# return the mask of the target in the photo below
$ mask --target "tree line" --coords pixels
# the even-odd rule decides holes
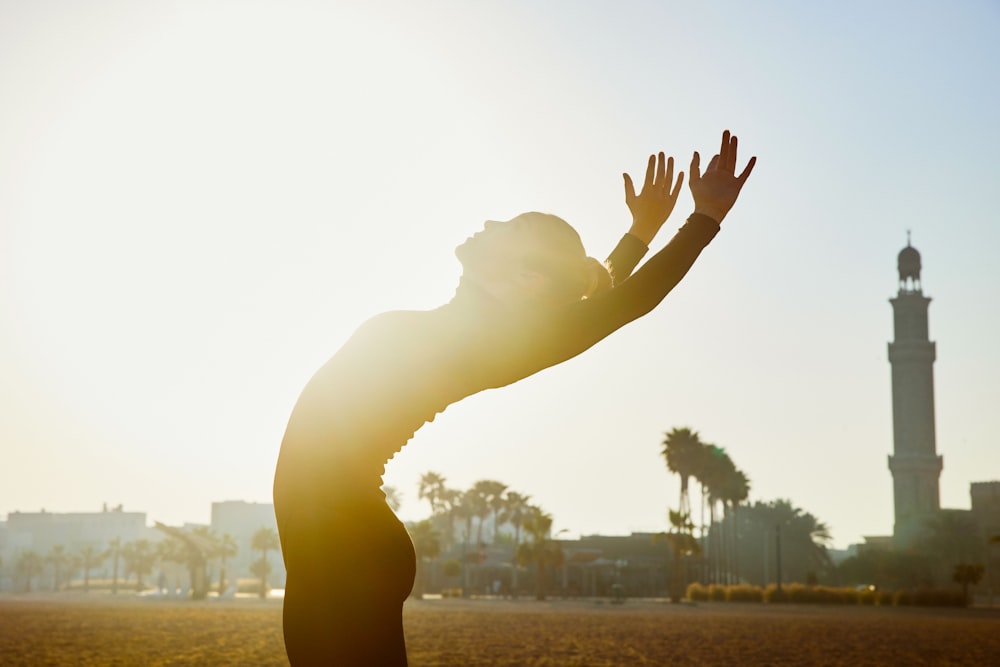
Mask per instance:
[[[723,448],[703,441],[696,430],[677,427],[666,433],[660,450],[669,471],[680,477],[680,494],[677,509],[668,509],[669,529],[654,538],[667,544],[668,591],[673,599],[680,599],[691,581],[723,584],[744,581],[765,584],[779,577],[788,581],[812,581],[829,572],[831,563],[826,549],[830,538],[828,527],[812,515],[783,500],[748,504],[750,480]],[[424,473],[419,480],[417,498],[428,503],[431,518],[407,525],[420,563],[431,560],[461,545],[478,549],[504,541],[513,547],[515,557],[511,574],[516,584],[519,565],[532,567],[539,595],[544,597],[545,571],[562,566],[564,559],[561,547],[551,536],[552,516],[531,502],[531,497],[495,480],[483,479],[464,490],[448,487],[445,476],[433,471]],[[386,486],[387,501],[398,510],[399,493]],[[698,484],[699,498],[696,509],[692,504],[691,482]],[[779,573],[773,562],[779,550],[784,557],[783,572]],[[421,590],[419,574],[415,591]]]
[[[448,487],[446,477],[430,470],[421,476],[418,486],[418,499],[427,502],[431,513],[429,519],[407,525],[418,560],[418,575],[414,590],[416,595],[421,594],[424,584],[423,562],[436,559],[442,552],[462,549],[463,557],[445,564],[445,573],[450,575],[465,574],[466,568],[478,564],[485,546],[501,543],[509,544],[513,549],[515,565],[512,569],[511,595],[516,595],[518,588],[518,565],[531,567],[535,571],[536,597],[545,597],[545,571],[561,564],[563,555],[558,543],[551,539],[553,516],[531,501],[531,496],[511,489],[499,480],[481,479],[465,490]],[[398,503],[398,494],[389,486],[386,491],[390,504]],[[503,526],[509,526],[511,535],[500,530]],[[462,594],[469,594],[466,585]]]
[[[826,548],[831,538],[827,526],[811,514],[796,507],[787,499],[746,505],[751,486],[750,478],[737,467],[724,448],[703,441],[699,433],[687,427],[674,428],[665,434],[661,451],[669,471],[680,478],[680,493],[677,509],[668,510],[670,530],[660,536],[671,545],[672,561],[670,593],[672,599],[679,599],[692,579],[704,584],[732,584],[744,581],[763,584],[773,581],[814,581],[832,565]],[[699,524],[695,524],[690,495],[691,480],[698,482],[700,493]]]
[[[187,531],[173,530],[161,540],[139,539],[125,542],[118,537],[109,541],[104,549],[92,543],[70,551],[62,544],[53,545],[45,555],[29,548],[19,552],[11,565],[15,589],[26,593],[38,589],[36,583],[48,574],[49,590],[56,592],[71,588],[90,593],[94,571],[110,566],[110,577],[103,578],[100,585],[114,595],[126,588],[139,592],[151,587],[148,580],[157,565],[162,569],[168,562],[187,568],[190,585],[190,594],[193,599],[205,599],[211,586],[209,567],[217,568],[216,591],[220,596],[236,584],[227,578],[227,564],[238,552],[236,540],[228,533],[220,535],[208,526],[197,526]],[[262,527],[253,534],[250,548],[260,554],[250,565],[251,574],[259,579],[258,586],[260,597],[265,597],[268,589],[267,579],[272,569],[268,553],[279,551],[278,536],[272,528]]]

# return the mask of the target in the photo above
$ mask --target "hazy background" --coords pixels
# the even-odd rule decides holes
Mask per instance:
[[[212,500],[270,500],[272,470],[288,413],[307,378],[367,316],[389,308],[431,308],[449,299],[460,269],[451,252],[485,220],[537,209],[559,213],[578,227],[592,254],[603,258],[629,224],[620,173],[641,177],[648,153],[663,149],[686,166],[694,149],[711,156],[725,127],[739,134],[743,161],[756,153],[758,165],[720,235],[664,306],[579,358],[507,389],[485,392],[448,409],[389,464],[386,481],[402,490],[404,519],[429,514],[415,495],[418,476],[432,469],[460,488],[493,477],[534,498],[571,534],[663,529],[680,488],[659,455],[664,430],[688,425],[725,449],[752,480],[751,500],[787,497],[831,526],[837,547],[892,530],[890,377],[885,345],[892,337],[890,297],[897,291],[896,257],[910,228],[924,261],[923,282],[939,359],[935,367],[942,506],[969,507],[968,483],[1000,478],[1000,215],[997,211],[1000,83],[1000,3],[970,2],[712,3],[632,2],[179,2],[0,2],[0,511],[97,511],[105,500],[165,522],[207,521]],[[686,190],[656,247],[666,241],[692,207]]]

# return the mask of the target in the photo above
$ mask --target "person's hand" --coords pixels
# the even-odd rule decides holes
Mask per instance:
[[[683,172],[679,172],[674,183],[674,157],[666,158],[661,151],[658,155],[650,155],[644,183],[640,194],[636,195],[633,182],[628,173],[623,174],[624,179],[626,203],[633,216],[633,224],[628,232],[649,245],[674,208],[683,183],[684,176]]]
[[[756,161],[756,157],[752,157],[739,176],[735,176],[738,141],[735,135],[731,136],[729,130],[724,130],[720,152],[712,158],[704,174],[700,173],[700,155],[695,151],[691,162],[689,186],[695,203],[695,212],[712,218],[720,223],[734,204]]]

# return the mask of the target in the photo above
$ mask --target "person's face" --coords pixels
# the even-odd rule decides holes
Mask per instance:
[[[499,278],[529,268],[537,270],[558,260],[564,260],[567,254],[580,256],[584,254],[578,237],[569,225],[560,219],[542,214],[523,214],[507,221],[487,221],[482,229],[456,248],[456,254],[467,274],[489,278]]]
[[[456,248],[456,255],[468,272],[493,274],[503,269],[518,266],[529,251],[537,245],[537,240],[524,219],[516,218],[508,221],[486,221],[482,230],[477,232]]]

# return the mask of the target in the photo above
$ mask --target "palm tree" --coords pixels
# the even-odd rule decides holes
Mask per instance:
[[[721,531],[716,528],[716,513],[717,505],[722,501],[723,491],[729,477],[735,475],[736,468],[731,459],[723,448],[709,444],[706,448],[707,455],[703,459],[699,480],[708,500],[710,522],[709,527],[707,555],[709,559],[709,567],[710,577],[713,582],[719,582],[724,558],[724,537]]]
[[[225,592],[227,587],[226,576],[226,565],[227,559],[235,556],[238,549],[237,544],[233,536],[228,533],[224,533],[218,541],[217,555],[220,560],[220,571],[218,589],[219,596],[222,596]]]
[[[83,592],[89,592],[89,585],[90,571],[95,568],[100,566],[107,557],[109,553],[100,551],[92,545],[88,544],[82,548],[79,554],[84,575],[84,579]]]
[[[738,520],[737,528],[739,536],[740,558],[746,578],[753,583],[766,584],[774,580],[774,569],[772,565],[776,560],[774,551],[776,527],[780,529],[781,541],[782,581],[807,581],[811,574],[815,575],[831,569],[832,565],[827,549],[831,539],[828,527],[813,515],[794,506],[787,500],[775,500],[743,506],[737,517],[732,517],[732,522]]]
[[[738,582],[740,578],[739,567],[738,531],[736,529],[737,523],[736,516],[739,506],[748,498],[750,487],[750,480],[744,472],[734,467],[726,476],[719,489],[719,496],[723,504],[723,510],[724,514],[721,528],[729,527],[728,532],[723,532],[724,540],[731,542],[727,551],[731,554],[731,563],[727,570],[727,583]],[[730,516],[734,517],[729,521]],[[731,573],[732,577],[728,577]]]
[[[472,522],[473,518],[480,517],[483,511],[488,511],[483,501],[483,497],[477,493],[475,489],[470,489],[463,492],[460,503],[461,508],[460,513],[466,524],[465,541],[470,543],[472,532]],[[479,533],[481,533],[481,524]]]
[[[202,600],[208,596],[210,586],[208,569],[210,559],[216,558],[219,547],[219,540],[213,529],[208,526],[196,526],[190,529],[178,528],[155,522],[157,528],[168,535],[167,539],[161,540],[158,553],[161,559],[176,562],[188,568],[192,600]]]
[[[267,579],[272,570],[271,562],[262,556],[251,562],[249,568],[251,573],[260,580],[259,598],[264,599],[267,594]]]
[[[430,520],[423,520],[416,523],[407,525],[407,529],[414,547],[418,568],[418,575],[415,580],[412,595],[418,599],[422,597],[426,587],[426,561],[433,561],[441,554],[440,535]]]
[[[463,518],[461,505],[462,497],[462,492],[456,489],[444,488],[440,495],[440,500],[442,511],[447,515],[448,535],[448,545],[454,548],[456,535],[455,524],[457,519]]]
[[[151,543],[145,539],[139,539],[122,545],[122,556],[125,562],[126,573],[135,573],[137,578],[136,583],[136,591],[143,591],[143,576],[151,574],[157,555]]]
[[[65,568],[71,564],[70,556],[65,550],[64,545],[53,545],[44,560],[53,566],[53,591],[59,591],[62,585],[62,575]]]
[[[257,562],[256,567],[252,564],[252,569],[256,575],[260,577],[260,586],[259,595],[261,599],[265,598],[267,594],[267,575],[270,574],[271,568],[268,556],[268,551],[276,551],[280,548],[280,544],[278,536],[274,529],[265,526],[258,529],[254,534],[251,541],[251,548],[256,551],[260,551],[261,555]]]
[[[20,553],[15,563],[15,575],[24,580],[24,592],[31,592],[31,583],[33,578],[42,574],[44,567],[44,560],[41,555],[34,551],[28,550]]]
[[[515,528],[514,551],[514,559],[512,573],[511,591],[513,597],[517,598],[519,569],[517,561],[517,551],[521,542],[521,531],[530,506],[530,496],[507,490],[503,509],[498,521],[511,524]]]
[[[984,573],[984,566],[980,564],[956,564],[953,569],[952,580],[961,585],[963,592],[963,599],[967,606],[969,602],[969,586],[978,584],[982,578]]]
[[[442,494],[445,490],[445,477],[433,471],[428,471],[422,475],[419,481],[418,492],[418,499],[423,500],[427,500],[430,505],[432,515],[437,513],[441,506]]]
[[[701,455],[704,447],[697,432],[687,427],[673,428],[670,432],[666,433],[661,452],[665,459],[669,471],[679,475],[681,482],[679,510],[680,514],[691,514],[688,485],[689,479],[697,473]]]
[[[198,542],[198,548],[189,565],[192,575],[192,598],[197,599],[203,599],[207,597],[210,586],[210,579],[209,566],[211,561],[219,557],[221,541],[214,529],[206,525],[192,527],[191,533]]]
[[[485,514],[481,516],[482,520],[492,515],[493,521],[493,535],[490,543],[495,543],[498,525],[498,516],[503,507],[504,501],[503,495],[507,488],[505,484],[495,480],[480,480],[475,483],[473,488],[482,499],[481,501]]]
[[[455,517],[464,520],[464,532],[462,544],[462,597],[468,597],[470,589],[469,574],[469,563],[466,551],[472,536],[472,521],[479,513],[481,498],[474,490],[470,488],[461,493],[457,504],[454,508]]]
[[[504,500],[504,504],[498,520],[501,523],[509,523],[515,528],[515,546],[520,545],[521,532],[525,518],[530,506],[530,496],[512,491],[507,491]]]
[[[122,544],[119,536],[109,541],[109,553],[113,561],[112,588],[110,593],[117,594],[118,590],[119,564],[121,553],[121,548]]]
[[[657,541],[666,541],[671,549],[671,574],[669,588],[669,596],[672,603],[680,603],[687,583],[683,575],[682,559],[690,555],[696,555],[700,553],[700,547],[698,542],[692,535],[694,525],[691,521],[689,513],[683,513],[669,509],[668,516],[672,531],[665,533],[660,533],[653,538]]]
[[[188,547],[178,538],[169,534],[166,538],[157,542],[155,549],[157,558],[161,563],[161,571],[164,562],[172,562],[187,567],[189,558],[187,553]],[[173,594],[173,587],[170,587],[171,595]]]
[[[550,533],[553,520],[552,516],[536,506],[531,506],[524,520],[524,529],[532,539],[518,547],[517,552],[519,562],[524,565],[534,563],[536,571],[536,599],[543,601],[546,597],[546,589],[545,582],[547,567],[559,567],[563,565],[564,557],[561,547],[550,539]]]
[[[481,548],[484,543],[482,534],[485,521],[490,515],[492,511],[490,504],[491,497],[491,493],[488,480],[481,480],[473,484],[472,491],[474,513],[477,518],[477,537],[476,542]],[[488,486],[483,486],[485,482]]]

